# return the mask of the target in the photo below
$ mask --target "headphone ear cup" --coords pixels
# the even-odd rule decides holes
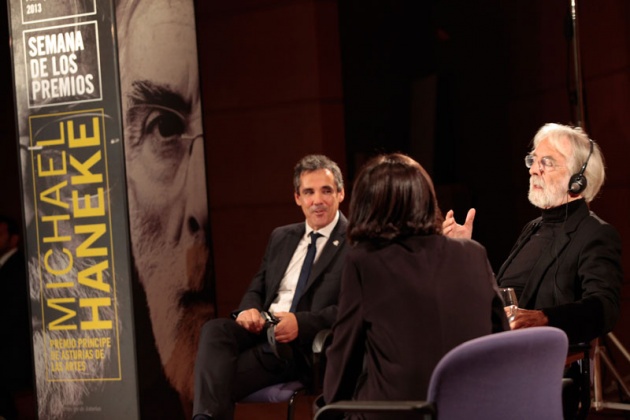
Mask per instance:
[[[577,195],[584,191],[587,185],[587,180],[585,176],[581,173],[576,174],[572,175],[569,181],[568,193],[573,195]]]
[[[592,139],[589,139],[590,145],[590,150],[586,160],[578,173],[573,174],[570,178],[567,192],[572,195],[578,195],[584,191],[587,186],[587,180],[584,174],[585,171],[594,149],[594,143]]]

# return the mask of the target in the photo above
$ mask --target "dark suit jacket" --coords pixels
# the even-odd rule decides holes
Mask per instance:
[[[602,220],[589,210],[587,205],[582,199],[576,210],[569,214],[563,226],[564,235],[558,235],[541,254],[539,259],[531,270],[519,300],[519,306],[528,309],[536,309],[543,310],[549,320],[549,325],[560,328],[566,332],[571,343],[587,342],[612,330],[619,316],[619,298],[623,277],[621,262],[621,239],[616,229]],[[541,223],[541,218],[537,218],[526,225],[506,261],[498,272],[497,281],[501,285],[502,275]]]
[[[326,402],[355,398],[361,400],[425,400],[431,373],[442,356],[457,345],[467,340],[509,328],[485,249],[473,240],[453,239],[440,235],[410,237],[377,250],[362,242],[348,252],[343,276],[338,318],[333,328],[333,341],[327,353],[327,367],[325,376],[324,397]]]
[[[341,213],[339,219],[317,261],[313,266],[308,280],[302,295],[298,303],[295,314],[298,322],[298,337],[295,344],[305,353],[309,353],[314,338],[318,331],[331,327],[336,317],[342,267],[347,247],[345,234],[347,223],[346,219]],[[276,228],[271,234],[260,269],[254,278],[239,305],[239,311],[254,308],[261,310],[267,310],[276,297],[280,283],[297,246],[300,240],[305,233],[305,223],[301,222]]]

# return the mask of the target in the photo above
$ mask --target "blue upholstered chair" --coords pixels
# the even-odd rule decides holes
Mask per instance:
[[[325,347],[328,343],[330,339],[330,330],[322,330],[316,336],[312,345],[313,357],[313,372],[312,385],[308,387],[300,381],[293,381],[272,385],[259,390],[251,394],[239,401],[239,403],[287,403],[287,420],[292,420],[294,416],[295,406],[294,407],[295,398],[301,393],[307,393],[312,394],[318,392],[321,387],[322,375],[324,367],[324,355]],[[278,355],[274,334],[273,327],[270,327],[267,332],[268,341],[273,351]]]
[[[551,327],[533,327],[525,329],[503,332],[477,338],[461,344],[443,356],[432,374],[426,401],[340,401],[325,406],[318,410],[315,416],[317,420],[337,418],[340,413],[363,412],[416,412],[419,418],[428,418],[442,420],[472,420],[515,419],[562,420],[562,380],[568,347],[568,340],[565,333],[559,329]],[[418,357],[422,357],[422,350],[418,349]]]
[[[286,402],[288,404],[287,415],[287,420],[292,420],[294,415],[294,404],[295,398],[300,392],[304,392],[306,389],[305,385],[299,381],[293,381],[289,382],[272,385],[257,391],[249,395],[240,401],[238,403],[282,403]]]

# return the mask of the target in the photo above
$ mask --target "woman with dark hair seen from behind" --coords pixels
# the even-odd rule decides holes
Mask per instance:
[[[431,179],[422,166],[409,157],[401,154],[389,154],[375,157],[362,168],[355,182],[351,198],[348,237],[353,247],[348,253],[343,274],[337,321],[333,328],[333,339],[327,355],[328,359],[324,387],[324,399],[326,403],[342,400],[424,400],[426,396],[431,373],[442,356],[462,342],[509,328],[484,248],[474,241],[449,238],[441,234],[442,218]],[[392,418],[392,413],[379,417],[375,413],[361,418]]]

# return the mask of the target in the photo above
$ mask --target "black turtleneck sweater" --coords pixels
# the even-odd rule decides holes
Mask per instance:
[[[535,229],[534,233],[506,269],[501,278],[501,287],[510,287],[514,288],[518,298],[520,297],[531,270],[535,265],[542,253],[562,229],[565,221],[572,214],[583,204],[583,200],[575,200],[567,204],[552,208],[542,210],[542,220]],[[548,269],[553,270],[557,270],[558,266],[557,262]],[[556,253],[557,256],[557,250],[551,250]]]
[[[619,317],[621,286],[623,282],[623,271],[621,265],[621,238],[616,229],[589,211],[585,200],[579,199],[558,207],[542,211],[542,216],[527,224],[506,261],[497,274],[497,281],[500,287],[512,286],[516,289],[520,308],[542,310],[548,318],[549,325],[563,329],[567,334],[571,343],[585,342],[611,331]]]

